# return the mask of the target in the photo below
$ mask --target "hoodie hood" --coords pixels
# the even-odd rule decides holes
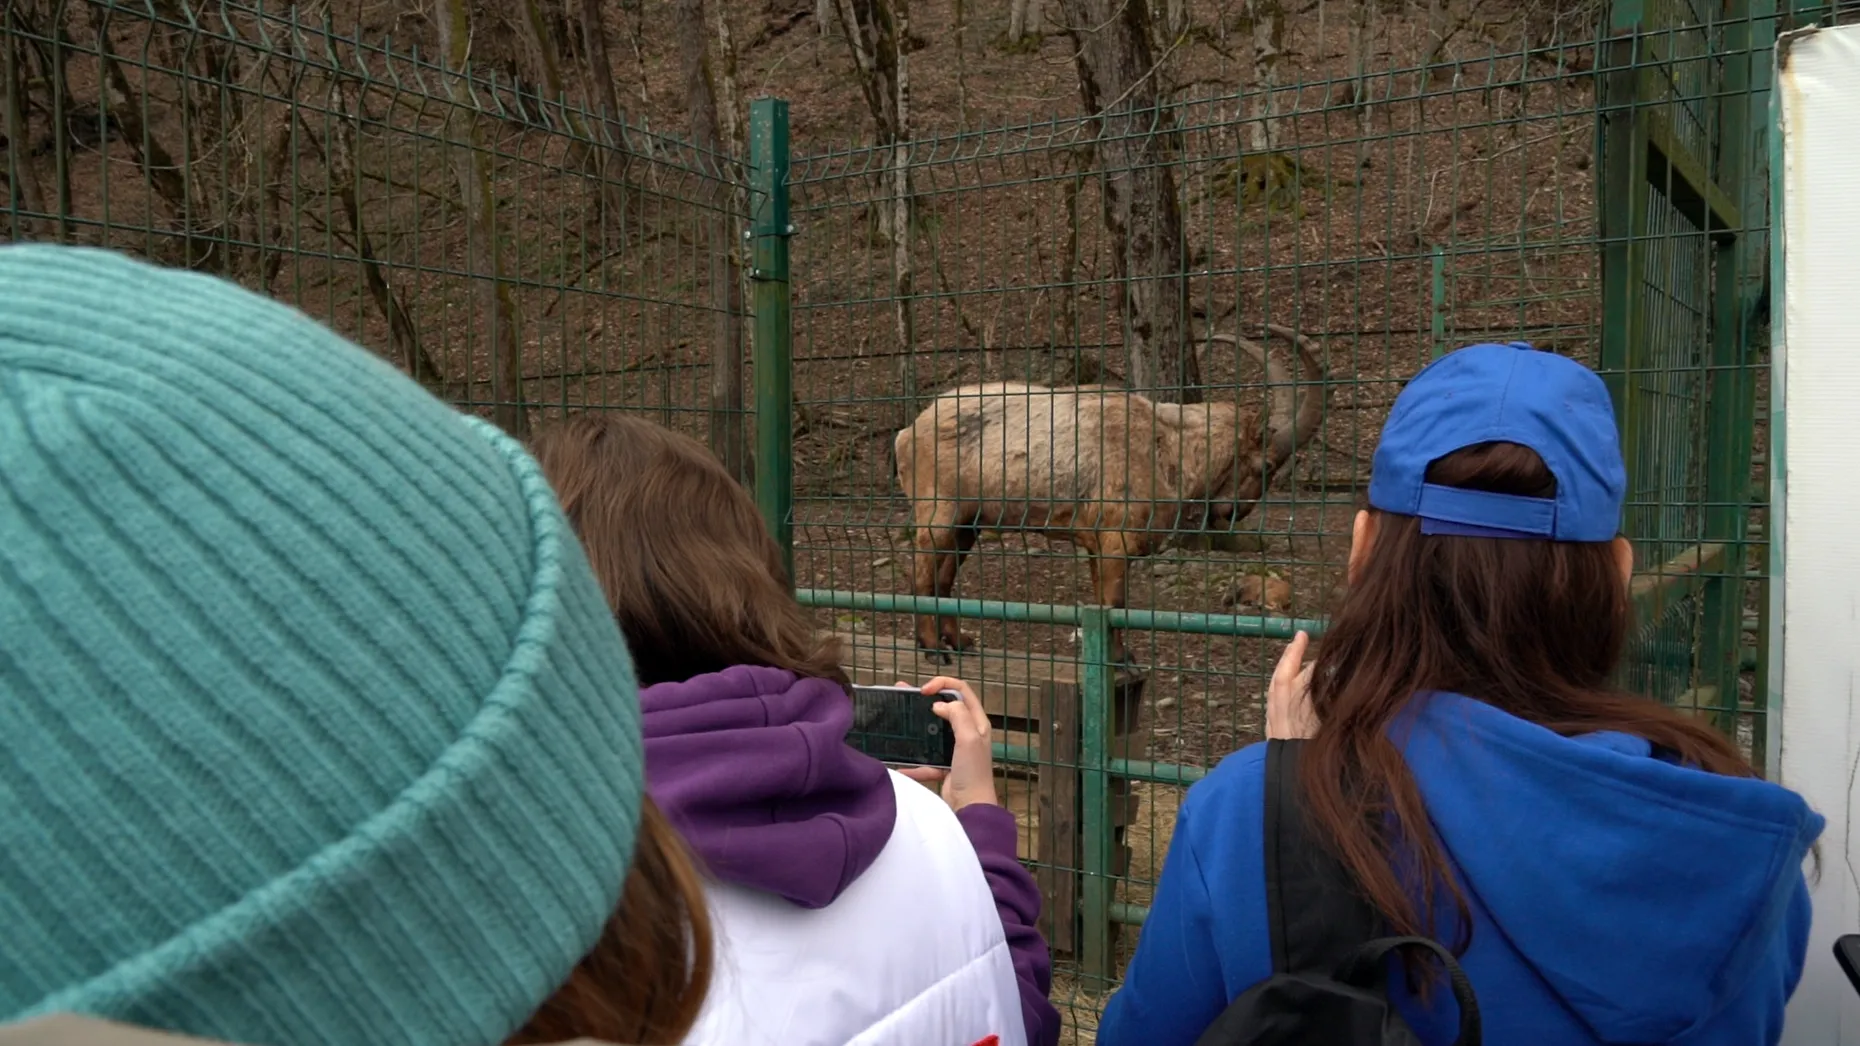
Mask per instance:
[[[1766,961],[1802,882],[1802,861],[1825,823],[1798,794],[1770,782],[1698,772],[1655,754],[1646,740],[1611,732],[1567,738],[1460,695],[1437,694],[1415,702],[1394,735],[1417,779],[1437,833],[1459,869],[1462,886],[1475,896],[1512,947],[1603,1043],[1673,1042],[1714,1015]]]
[[[892,835],[897,800],[884,765],[845,744],[853,713],[853,701],[839,684],[769,667],[739,666],[678,682],[656,684],[640,691],[648,792],[705,865],[706,872],[720,880],[777,894],[802,907],[819,908],[832,902],[871,865]]]

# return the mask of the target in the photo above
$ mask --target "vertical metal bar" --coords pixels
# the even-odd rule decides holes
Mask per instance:
[[[1083,674],[1080,714],[1081,723],[1080,768],[1082,790],[1083,884],[1083,964],[1085,975],[1107,986],[1113,974],[1113,957],[1110,953],[1111,845],[1109,758],[1108,736],[1111,728],[1111,699],[1114,680],[1109,647],[1110,618],[1108,607],[1081,607]]]
[[[1642,297],[1648,188],[1646,131],[1640,111],[1640,3],[1618,0],[1612,5],[1614,37],[1597,48],[1606,57],[1600,88],[1603,100],[1599,131],[1601,163],[1597,165],[1602,241],[1603,328],[1599,363],[1615,407],[1630,484],[1623,531],[1633,540],[1642,541],[1653,536],[1649,509],[1637,504],[1648,480],[1641,456],[1641,407],[1635,381],[1635,366],[1641,361]],[[1628,658],[1643,657],[1644,651],[1631,650]]]
[[[1637,32],[1607,40],[1602,49],[1608,57],[1602,85],[1603,103],[1600,125],[1602,163],[1598,165],[1602,239],[1603,325],[1600,363],[1612,395],[1624,443],[1632,439],[1633,421],[1630,372],[1634,354],[1631,335],[1639,309],[1642,247],[1640,241],[1645,224],[1646,145],[1637,108]],[[1630,455],[1629,467],[1636,465]]]
[[[50,21],[50,50],[53,58],[50,91],[53,96],[54,155],[56,206],[56,238],[59,243],[72,243],[71,220],[73,209],[70,187],[72,182],[68,113],[69,99],[65,98],[64,88],[69,80],[66,65],[66,4],[53,4]],[[104,226],[110,225],[107,159],[99,179]],[[99,106],[99,139],[107,141],[103,124],[108,114]],[[24,143],[13,143],[12,150],[24,149]],[[101,52],[103,41],[99,40],[97,46]]]
[[[1747,170],[1737,201],[1747,228],[1761,225],[1761,230],[1741,240],[1739,300],[1746,347],[1753,345],[1760,299],[1771,278],[1770,256],[1779,250],[1778,231],[1771,213],[1771,149],[1774,132],[1769,108],[1773,86],[1773,43],[1778,27],[1777,0],[1751,0],[1745,36],[1749,85],[1743,103]],[[1766,556],[1755,569],[1758,616],[1755,632],[1756,658],[1751,697],[1753,716],[1750,744],[1751,764],[1764,770],[1768,762],[1768,706],[1770,659],[1771,566]],[[1779,504],[1770,499],[1770,489],[1752,486],[1751,500],[1764,507],[1760,538],[1766,548],[1780,527]],[[1754,446],[1755,404],[1752,411],[1752,452],[1763,456],[1766,480],[1774,464],[1770,445]],[[1747,348],[1753,399],[1757,353]],[[1726,10],[1735,13],[1739,0],[1726,0]],[[1780,297],[1771,308],[1780,317]]]
[[[1445,352],[1445,261],[1444,248],[1436,244],[1432,253],[1432,280],[1431,309],[1432,357],[1438,360]]]
[[[1718,688],[1716,725],[1735,740],[1738,731],[1739,663],[1743,623],[1744,585],[1754,416],[1754,382],[1750,379],[1745,303],[1741,290],[1744,259],[1760,235],[1748,227],[1762,224],[1760,215],[1742,210],[1753,202],[1749,191],[1748,93],[1751,81],[1750,24],[1740,17],[1723,27],[1724,77],[1716,96],[1720,136],[1720,166],[1715,180],[1738,203],[1746,228],[1735,230],[1735,238],[1714,242],[1711,370],[1708,377],[1705,539],[1726,544],[1721,575],[1704,581],[1700,668],[1705,681]]]
[[[751,219],[752,258],[750,275],[753,287],[755,414],[755,497],[770,532],[781,548],[787,573],[793,578],[792,505],[792,347],[789,239],[793,232],[789,209],[789,140],[788,103],[783,99],[765,98],[753,100],[750,113]]]
[[[1768,780],[1778,780],[1781,744],[1769,744],[1783,698],[1785,637],[1784,630],[1787,585],[1776,582],[1784,577],[1786,528],[1786,368],[1784,211],[1784,161],[1780,103],[1781,91],[1770,91],[1769,132],[1770,217],[1773,239],[1770,251],[1772,318],[1769,430],[1769,514],[1767,522],[1768,566],[1766,641],[1763,653],[1766,700],[1755,743],[1761,746],[1763,769]]]

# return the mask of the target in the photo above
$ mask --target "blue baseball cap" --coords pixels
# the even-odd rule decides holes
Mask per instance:
[[[1617,537],[1626,490],[1626,474],[1612,402],[1604,383],[1594,371],[1571,359],[1515,342],[1475,344],[1450,353],[1423,368],[1397,396],[1373,459],[1369,502],[1380,511],[1419,517],[1423,534],[1573,542],[1603,542]],[[1502,440],[1537,451],[1557,481],[1553,500],[1439,486],[1426,481],[1426,470],[1438,459],[1469,446]]]

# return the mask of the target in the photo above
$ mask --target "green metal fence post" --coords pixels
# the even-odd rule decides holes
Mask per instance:
[[[789,238],[793,235],[789,206],[789,145],[788,102],[764,97],[753,101],[750,109],[751,226],[752,254],[750,276],[753,288],[755,428],[755,493],[758,507],[783,553],[786,570],[793,577],[792,506],[792,349]]]
[[[1755,344],[1759,302],[1771,276],[1770,254],[1779,248],[1771,210],[1771,132],[1770,103],[1772,87],[1774,46],[1779,21],[1777,0],[1752,0],[1745,32],[1749,56],[1744,121],[1746,173],[1738,200],[1747,226],[1761,226],[1761,232],[1740,240],[1739,282],[1740,321],[1752,378],[1752,454],[1761,454],[1766,473],[1770,465],[1770,445],[1755,446],[1754,422],[1756,417],[1755,374],[1759,359]],[[1770,570],[1767,556],[1759,556],[1752,580],[1758,610],[1754,633],[1756,651],[1751,698],[1753,713],[1750,748],[1752,764],[1761,770],[1767,766],[1769,659]],[[1769,488],[1752,486],[1751,500],[1764,508],[1759,529],[1747,536],[1761,546],[1778,527],[1778,505],[1771,502]],[[1726,0],[1727,10],[1735,11],[1734,0]]]
[[[1770,745],[1771,727],[1777,720],[1783,695],[1783,614],[1787,588],[1778,580],[1785,577],[1785,530],[1782,510],[1787,503],[1786,347],[1785,305],[1786,271],[1783,228],[1785,179],[1779,91],[1774,90],[1772,65],[1770,103],[1766,121],[1770,188],[1769,211],[1773,240],[1769,254],[1772,324],[1769,374],[1768,453],[1767,468],[1770,512],[1766,525],[1767,565],[1762,620],[1763,641],[1759,668],[1764,688],[1763,714],[1757,718],[1752,761],[1760,751],[1765,778],[1776,781],[1780,770],[1780,745]]]
[[[1110,655],[1110,611],[1106,607],[1081,607],[1083,675],[1080,709],[1080,743],[1083,857],[1082,906],[1083,910],[1082,955],[1085,976],[1098,980],[1095,989],[1107,988],[1114,973],[1110,942],[1112,888],[1109,757],[1109,736],[1114,678]]]
[[[1597,50],[1607,56],[1601,84],[1600,153],[1597,188],[1602,238],[1603,320],[1600,365],[1612,397],[1631,479],[1626,524],[1630,537],[1639,538],[1643,533],[1635,500],[1641,486],[1638,474],[1639,421],[1634,376],[1641,325],[1641,294],[1646,214],[1647,144],[1640,109],[1640,2],[1616,0],[1612,13],[1613,38],[1601,43]]]
[[[1723,29],[1724,73],[1718,104],[1720,148],[1718,180],[1736,200],[1745,226],[1715,240],[1711,371],[1707,377],[1709,429],[1707,439],[1706,539],[1725,543],[1723,576],[1705,582],[1700,661],[1702,684],[1716,688],[1717,727],[1736,738],[1745,589],[1746,548],[1754,419],[1754,385],[1749,372],[1751,357],[1745,322],[1744,274],[1764,220],[1748,187],[1754,176],[1748,123],[1753,54],[1749,20],[1727,22]]]

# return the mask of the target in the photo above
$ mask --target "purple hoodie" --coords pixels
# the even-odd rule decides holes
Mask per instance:
[[[884,765],[844,743],[852,722],[853,704],[838,684],[768,667],[739,666],[676,683],[660,683],[641,691],[649,792],[716,878],[779,895],[807,909],[827,906],[873,863],[890,838],[896,816],[896,798]],[[1013,814],[1000,806],[969,806],[958,815],[990,885],[1015,966],[1029,1046],[1053,1046],[1059,1035],[1059,1015],[1048,999],[1051,978],[1050,953],[1037,928],[1040,898],[1034,880],[1017,859],[1017,828]]]

